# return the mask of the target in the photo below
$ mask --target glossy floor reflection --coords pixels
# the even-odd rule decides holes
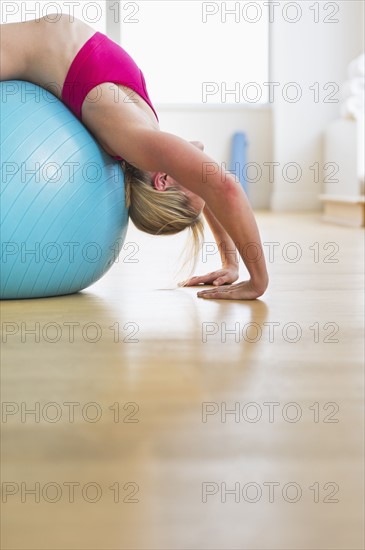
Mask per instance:
[[[2,348],[2,527],[1,544],[5,549],[242,549],[363,549],[363,231],[322,224],[317,215],[278,215],[262,212],[257,215],[271,278],[270,290],[259,300],[252,302],[207,301],[196,298],[197,288],[174,288],[172,276],[186,236],[152,238],[130,227],[120,260],[103,279],[79,295],[1,303]],[[209,244],[205,249],[196,273],[205,273],[219,266],[219,256]],[[214,242],[207,230],[206,243]]]

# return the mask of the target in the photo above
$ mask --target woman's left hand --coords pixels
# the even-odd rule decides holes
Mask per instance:
[[[230,284],[234,282],[238,279],[239,275],[239,271],[237,266],[232,266],[221,269],[203,276],[196,276],[182,283],[179,283],[179,286],[196,286],[200,284],[211,285],[220,286],[218,285]]]
[[[251,280],[243,282],[237,284],[226,287],[220,287],[213,289],[201,291],[197,293],[198,298],[211,299],[236,300],[253,300],[257,298],[263,294],[265,291],[254,286]]]

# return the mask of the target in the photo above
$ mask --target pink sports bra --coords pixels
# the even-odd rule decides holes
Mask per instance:
[[[109,82],[123,85],[133,90],[151,107],[158,121],[157,114],[149,98],[143,73],[125,50],[102,33],[96,32],[82,47],[75,57],[68,71],[62,90],[61,99],[81,121],[82,119],[82,105],[88,93],[95,87],[102,83]],[[113,157],[117,160],[124,160],[120,157]]]

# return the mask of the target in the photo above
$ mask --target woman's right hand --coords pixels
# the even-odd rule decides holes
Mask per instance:
[[[221,287],[197,292],[198,298],[209,299],[234,300],[253,300],[258,298],[263,295],[267,287],[268,283],[267,281],[264,285],[257,286],[250,280],[225,287]]]
[[[236,281],[239,277],[239,271],[237,265],[233,265],[226,268],[221,269],[203,276],[195,276],[186,281],[178,284],[178,286],[196,286],[201,284],[218,286],[232,283]]]

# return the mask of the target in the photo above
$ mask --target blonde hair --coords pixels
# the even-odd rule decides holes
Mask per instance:
[[[204,237],[204,224],[202,216],[191,205],[188,198],[178,186],[171,186],[162,192],[154,188],[150,174],[139,169],[123,160],[121,164],[124,174],[126,205],[130,217],[134,225],[140,230],[152,235],[173,235],[190,228],[190,246],[185,246],[186,258],[175,276],[193,259],[193,263],[188,278],[192,275],[197,263],[199,253]]]

